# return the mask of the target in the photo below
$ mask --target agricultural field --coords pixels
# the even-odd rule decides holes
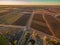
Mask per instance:
[[[24,15],[15,22],[11,25],[15,25],[26,26],[31,15],[31,13],[25,13]]]
[[[0,13],[0,24],[12,24],[13,23],[23,15],[23,13],[22,15],[18,9],[13,10],[15,9],[8,9],[7,11]]]
[[[59,34],[60,36],[60,21],[57,21],[53,16],[49,15],[45,15],[46,19],[50,22],[47,23],[49,23],[51,27],[53,32],[54,32],[56,36],[60,38]]]
[[[50,43],[50,40],[52,44],[56,44],[59,43],[60,45],[60,6],[10,6],[12,5],[8,6],[9,5],[5,6],[0,6],[0,45],[31,45],[29,44],[36,45],[45,45],[43,44],[50,45],[48,44],[52,45]],[[50,38],[48,39],[46,41],[46,38]],[[57,42],[58,43],[55,42],[56,40]],[[52,39],[54,40],[51,40]]]

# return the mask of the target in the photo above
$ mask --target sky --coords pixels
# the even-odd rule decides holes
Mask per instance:
[[[60,0],[0,0],[0,5],[60,5]]]

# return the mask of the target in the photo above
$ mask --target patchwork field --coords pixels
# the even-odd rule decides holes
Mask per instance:
[[[10,45],[29,45],[29,41],[33,40],[34,42],[37,42],[36,45],[38,44],[38,45],[43,45],[43,44],[46,44],[47,45],[46,42],[44,42],[46,39],[45,38],[49,38],[58,42],[59,42],[60,45],[60,6],[11,6],[11,5],[9,6],[7,5],[7,6],[0,6],[0,34],[2,34],[2,36],[0,35],[0,45],[4,45],[4,44],[1,44],[1,43],[6,43],[7,42],[7,44],[5,44],[5,45],[9,45],[10,44]],[[2,39],[2,42],[1,42],[1,39]],[[6,40],[6,42],[4,42]],[[4,37],[1,37],[4,36]],[[7,38],[5,39],[5,38]],[[54,44],[53,42],[52,42]],[[56,44],[57,44],[57,43]],[[50,45],[51,45],[51,44]]]
[[[13,23],[23,15],[23,13],[22,15],[18,9],[8,9],[7,11],[0,13],[0,24],[12,24]]]

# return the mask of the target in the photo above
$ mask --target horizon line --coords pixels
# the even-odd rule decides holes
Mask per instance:
[[[22,2],[10,1],[11,2],[7,1],[0,1],[0,5],[60,5],[60,3],[56,2]]]

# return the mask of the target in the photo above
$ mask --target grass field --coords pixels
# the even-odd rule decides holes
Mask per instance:
[[[12,24],[15,25],[26,26],[31,15],[30,13],[27,13],[25,14],[15,22]]]
[[[0,45],[10,45],[8,40],[2,35],[0,33]]]
[[[7,15],[3,15],[5,16],[0,17],[0,24],[12,24],[13,23],[23,15],[21,14],[16,14],[18,15],[10,14],[12,15],[9,14]]]

